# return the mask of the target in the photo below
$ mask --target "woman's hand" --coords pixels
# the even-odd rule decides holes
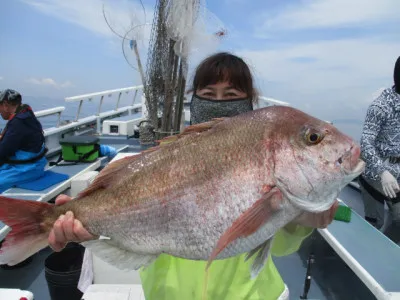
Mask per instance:
[[[73,212],[69,211],[64,215],[61,215],[54,224],[52,229],[49,235],[48,240],[50,246],[53,250],[57,252],[62,250],[68,242],[81,242],[91,240],[97,238],[92,235],[85,229],[80,221],[74,218]],[[72,198],[66,195],[61,194],[56,198],[55,203],[57,205],[61,205],[67,202],[72,200]]]
[[[315,213],[305,212],[303,213],[292,222],[296,225],[299,225],[307,227],[318,228],[325,228],[332,222],[340,202],[336,201],[331,207],[331,208],[323,212]]]

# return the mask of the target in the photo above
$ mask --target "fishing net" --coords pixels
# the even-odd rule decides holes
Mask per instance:
[[[216,33],[220,28],[222,23],[209,25],[212,15],[205,7],[205,3],[200,0],[157,0],[154,15],[147,58],[145,95],[149,120],[156,129],[156,137],[159,138],[179,132],[182,115],[184,95],[189,67],[189,57],[195,53],[199,53],[206,49],[210,51],[217,48],[219,37]],[[208,28],[214,26],[212,30]]]
[[[103,7],[103,15],[106,22],[113,33],[122,39],[122,51],[125,59],[132,68],[139,72],[144,89],[146,107],[144,111],[147,123],[143,123],[142,129],[143,135],[141,139],[142,144],[147,144],[153,135],[155,140],[168,135],[179,133],[181,126],[185,90],[189,68],[189,59],[196,61],[217,49],[221,36],[225,35],[223,24],[210,12],[206,8],[204,0],[156,0],[153,19],[151,25],[148,21],[149,17],[141,0],[135,2],[124,0],[125,6],[116,8],[116,1],[104,0]],[[142,64],[144,56],[147,61],[145,68]]]
[[[188,57],[190,61],[194,59],[201,59],[216,51],[220,44],[222,38],[227,35],[227,31],[223,22],[219,19],[203,5],[200,5],[196,18],[190,31],[184,39],[186,43],[186,47],[182,48],[181,46],[182,40],[177,42],[175,48],[175,54]]]
[[[102,11],[105,22],[113,33],[120,38],[124,38],[127,32],[131,30],[134,27],[138,25],[147,23],[148,17],[144,6],[141,1],[131,1],[125,0],[121,1],[107,0],[103,0],[102,7]],[[136,31],[137,36],[135,37],[138,39],[143,38],[143,34],[138,31]]]
[[[151,123],[150,122],[146,120],[147,121],[142,121],[139,125],[139,129],[140,141],[142,145],[154,145],[155,139],[155,130]]]
[[[196,22],[200,5],[200,0],[194,0],[190,1],[184,0],[170,0],[166,8],[165,21],[165,26],[167,37],[172,40],[177,41],[181,40],[190,34],[194,23]]]

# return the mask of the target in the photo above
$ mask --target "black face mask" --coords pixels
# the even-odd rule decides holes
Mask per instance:
[[[212,100],[203,98],[193,94],[190,107],[191,118],[190,123],[195,124],[207,122],[214,118],[228,117],[232,117],[245,112],[252,111],[253,107],[251,100],[247,98],[245,99],[221,100]]]

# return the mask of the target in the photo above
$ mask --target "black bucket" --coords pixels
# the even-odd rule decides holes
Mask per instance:
[[[45,277],[47,282],[51,300],[80,300],[83,294],[77,287],[80,277],[84,253],[85,248],[78,244],[70,244],[60,252],[55,252],[49,255],[45,261]]]

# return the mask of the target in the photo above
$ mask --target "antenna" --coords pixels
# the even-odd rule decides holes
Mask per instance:
[[[138,71],[139,71],[143,85],[145,82],[145,76],[142,65],[139,52],[137,39],[136,37],[130,38],[128,38],[128,34],[129,35],[136,29],[140,27],[152,25],[150,24],[141,24],[133,27],[129,30],[128,30],[123,38],[122,43],[122,51],[125,59],[128,64],[134,69]],[[134,51],[138,68],[138,69],[130,62],[127,54],[125,50],[127,42],[128,40],[129,42],[129,46],[130,50]]]

